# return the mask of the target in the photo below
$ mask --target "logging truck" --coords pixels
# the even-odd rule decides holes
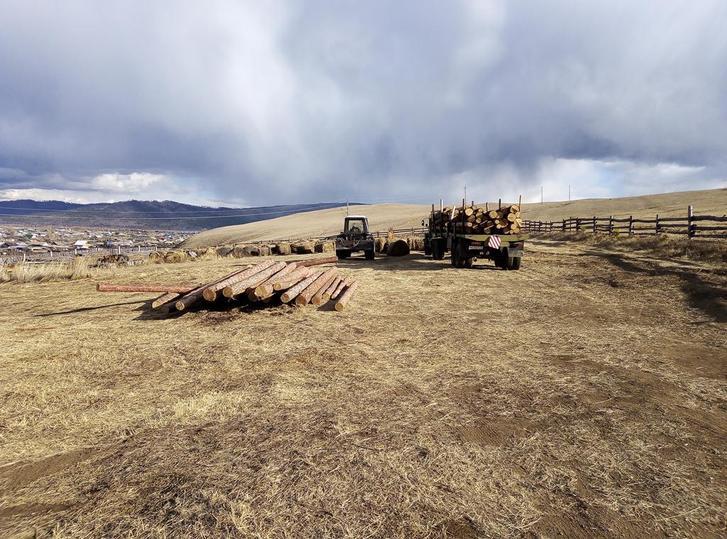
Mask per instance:
[[[424,242],[425,254],[436,260],[442,260],[448,251],[451,255],[451,265],[460,268],[471,268],[478,258],[485,258],[493,260],[496,267],[509,270],[519,270],[525,242],[529,235],[519,232],[519,226],[513,220],[514,228],[503,224],[499,229],[495,223],[491,227],[487,221],[478,222],[477,212],[481,210],[471,210],[463,205],[463,209],[452,209],[447,215],[447,209],[436,212],[432,209]],[[514,218],[519,220],[519,207],[511,206],[509,210],[513,212],[511,208],[515,208],[518,216]],[[499,209],[494,211],[493,215],[503,212]],[[500,218],[495,216],[493,224]],[[426,220],[421,224],[426,227]],[[513,233],[513,228],[518,231]]]

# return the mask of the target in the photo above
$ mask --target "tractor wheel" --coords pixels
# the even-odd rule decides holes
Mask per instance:
[[[508,260],[507,265],[507,269],[510,270],[518,270],[520,269],[521,261],[521,257],[509,257]]]
[[[336,251],[336,255],[338,259],[344,259],[348,258],[351,254],[351,250],[345,250],[341,249]]]

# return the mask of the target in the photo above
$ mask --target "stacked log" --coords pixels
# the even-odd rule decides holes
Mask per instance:
[[[441,211],[434,211],[432,215],[432,224],[435,229],[444,232],[449,232],[453,231],[470,234],[517,234],[521,232],[523,223],[519,206],[515,204],[491,209],[487,206],[465,206],[453,208],[446,207]]]
[[[336,300],[335,309],[342,310],[350,299],[358,285],[351,279],[340,275],[335,267],[319,269],[310,267],[337,262],[336,257],[317,257],[288,263],[270,260],[250,266],[246,266],[215,280],[200,285],[186,284],[130,284],[120,285],[101,283],[97,284],[97,290],[103,292],[154,292],[163,294],[150,302],[151,308],[162,311],[185,311],[198,304],[206,302],[215,302],[216,306],[235,305],[238,300],[246,300],[252,303],[265,304],[279,298],[280,302],[303,306],[309,304],[320,306],[326,304],[330,300]]]
[[[403,239],[398,239],[389,243],[387,253],[390,256],[404,256],[410,254],[410,249],[409,245],[407,241]]]

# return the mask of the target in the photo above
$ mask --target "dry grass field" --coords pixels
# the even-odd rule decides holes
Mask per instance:
[[[523,214],[525,219],[549,221],[571,217],[600,216],[614,215],[618,217],[629,216],[654,218],[657,213],[663,216],[686,216],[687,206],[692,204],[698,214],[727,215],[727,189],[707,190],[608,199],[586,199],[573,201],[523,204]],[[340,232],[346,211],[345,207],[297,214],[274,219],[241,225],[222,227],[205,231],[188,239],[184,245],[190,248],[196,248],[255,241],[310,238],[334,235]],[[351,213],[368,215],[372,230],[383,231],[390,228],[420,227],[422,220],[428,216],[431,206],[422,205],[378,204],[351,207]],[[494,206],[498,202],[489,202]]]
[[[169,319],[148,313],[143,305],[149,294],[95,294],[92,280],[0,285],[0,535],[76,537],[102,536],[203,537],[488,537],[725,536],[727,494],[727,276],[723,266],[663,260],[581,244],[533,241],[519,272],[496,271],[489,263],[473,270],[455,269],[417,254],[399,259],[349,260],[338,265],[362,283],[350,309],[340,314],[328,308],[278,306],[255,311],[197,311]],[[116,274],[114,283],[202,280],[227,272],[239,259],[133,267]]]

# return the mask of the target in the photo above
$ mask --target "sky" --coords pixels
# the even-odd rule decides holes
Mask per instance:
[[[88,202],[136,199],[167,199],[212,205],[239,206],[338,201],[429,203],[462,198],[466,184],[468,200],[514,199],[521,193],[527,201],[553,200],[572,198],[624,196],[727,186],[727,0],[476,0],[324,1],[310,0],[224,1],[67,1],[0,0],[0,199],[29,198]]]

